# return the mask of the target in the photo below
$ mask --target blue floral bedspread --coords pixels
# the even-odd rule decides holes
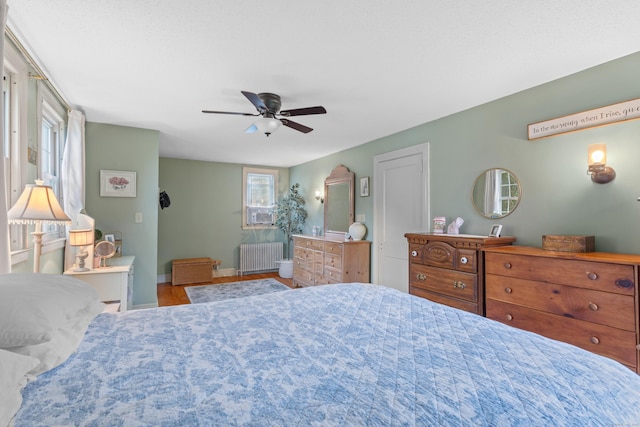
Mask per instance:
[[[15,420],[15,426],[228,426],[243,425],[266,426],[353,425],[382,426],[627,426],[640,424],[640,377],[618,363],[574,347],[381,286],[357,284],[343,284],[293,290],[227,301],[99,315],[92,323],[78,351],[67,362],[30,383],[24,390],[24,403]]]

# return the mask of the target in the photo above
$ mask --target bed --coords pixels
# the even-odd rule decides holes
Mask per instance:
[[[637,425],[640,421],[640,376],[616,362],[572,346],[385,287],[367,284],[339,284],[292,290],[234,300],[97,315],[89,323],[77,350],[55,367],[37,375],[22,390],[23,402],[13,421],[16,426],[87,426],[110,425],[136,426],[289,425],[526,426],[594,426]]]

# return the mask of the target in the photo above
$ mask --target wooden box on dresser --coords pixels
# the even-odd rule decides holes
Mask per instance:
[[[409,293],[440,303],[478,314],[484,315],[484,255],[482,250],[487,247],[510,245],[517,239],[513,237],[495,237],[422,233],[406,233],[409,246]]]
[[[311,286],[324,284],[350,282],[359,282],[368,283],[370,279],[370,246],[371,242],[362,240],[358,241],[340,241],[319,237],[296,235],[292,238],[294,242],[294,260],[293,285],[297,287],[302,286]]]
[[[619,361],[640,374],[638,359],[640,352],[638,294],[638,268],[640,264],[640,256],[597,252],[583,253],[572,253],[548,251],[537,248],[516,246],[507,248],[494,248],[486,250],[486,316],[515,327],[532,331],[556,340],[563,341]]]

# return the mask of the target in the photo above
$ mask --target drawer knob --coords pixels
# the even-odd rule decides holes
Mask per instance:
[[[511,314],[507,314],[505,317],[506,320],[509,321],[513,320],[513,316]]]
[[[419,273],[416,276],[416,277],[418,280],[422,280],[422,281],[426,280],[427,276],[425,274]]]
[[[418,256],[418,252],[415,250],[414,249],[411,253],[412,258],[413,257],[417,257]]]
[[[464,282],[460,281],[455,281],[453,285],[453,287],[457,289],[461,289],[461,290],[466,288],[466,284]]]
[[[590,339],[590,341],[591,343],[596,345],[600,343],[600,341],[598,337],[594,336],[593,335]]]
[[[598,275],[597,274],[592,272],[588,272],[587,275],[588,279],[592,280],[596,280],[598,279]]]
[[[466,256],[464,256],[460,258],[460,262],[463,264],[467,264],[469,260],[468,259]]]
[[[597,304],[593,303],[589,303],[589,309],[593,311],[597,311],[599,310],[599,306]]]
[[[510,262],[506,262],[505,264],[504,262],[504,266],[506,269],[510,269],[512,268],[512,264]]]
[[[617,279],[615,282],[616,286],[627,289],[631,288],[634,286],[634,282],[632,280],[626,279]]]
[[[504,289],[505,293],[510,294],[512,293],[512,289],[508,287]]]

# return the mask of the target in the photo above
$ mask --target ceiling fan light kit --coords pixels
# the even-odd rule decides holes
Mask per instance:
[[[271,93],[261,93],[257,94],[246,91],[240,91],[254,106],[258,110],[258,114],[209,110],[202,110],[203,113],[224,114],[251,116],[262,116],[244,132],[248,133],[253,133],[259,131],[268,137],[282,125],[303,133],[310,133],[313,129],[285,118],[294,116],[307,115],[326,114],[326,108],[319,106],[280,111],[281,105],[281,99],[279,95]]]
[[[257,120],[246,132],[251,133],[257,131],[264,133],[268,137],[272,133],[276,131],[282,124],[280,120],[273,118],[268,117],[264,117]]]

